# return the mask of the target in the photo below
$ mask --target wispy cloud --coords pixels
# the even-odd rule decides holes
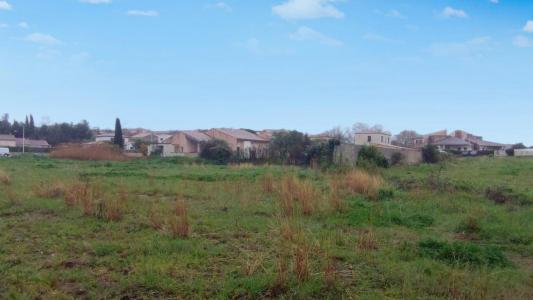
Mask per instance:
[[[385,13],[385,16],[393,18],[403,19],[407,19],[407,17],[397,10],[393,9]]]
[[[62,42],[51,35],[39,33],[33,33],[25,37],[26,41],[39,44],[51,46],[55,45],[59,45],[63,43]]]
[[[129,10],[126,15],[133,16],[151,17],[155,17],[159,16],[159,12],[155,10]]]
[[[492,48],[492,41],[491,37],[478,37],[464,42],[442,43],[437,43],[432,45],[429,50],[433,56],[442,57],[476,57],[482,56]]]
[[[317,42],[324,45],[333,46],[342,46],[343,44],[342,42],[336,39],[332,38],[317,31],[311,28],[304,26],[300,26],[298,30],[290,35],[290,38],[297,41],[312,41]]]
[[[467,18],[468,16],[468,15],[464,10],[458,9],[451,7],[447,6],[449,7],[444,8],[441,15],[447,18],[455,17],[460,18]]]
[[[0,10],[11,10],[12,8],[12,6],[6,1],[0,1]]]
[[[523,48],[528,48],[533,47],[533,40],[523,35],[519,35],[514,38],[513,43],[516,47]]]
[[[527,32],[528,33],[533,33],[533,20],[529,20],[528,22],[527,20],[525,27],[524,25],[523,31]]]
[[[391,43],[396,43],[400,41],[394,39],[377,34],[373,33],[365,33],[367,34],[363,35],[363,39],[376,42]]]
[[[8,24],[4,23],[0,23],[0,28],[7,28],[10,26]]]
[[[332,3],[339,1],[334,0],[288,0],[284,4],[277,5],[272,8],[273,13],[284,19],[292,20],[305,19],[328,18],[344,18],[344,13],[337,9]]]
[[[112,0],[78,0],[83,3],[94,4],[107,4],[112,3]]]
[[[499,4],[499,0],[488,0],[493,4]]]
[[[18,25],[18,27],[25,29],[29,28],[29,27],[28,23],[24,22],[20,22],[16,25]]]
[[[213,9],[217,9],[222,10],[227,12],[231,12],[232,11],[232,7],[226,3],[224,2],[215,2],[217,3],[208,4],[207,7]]]

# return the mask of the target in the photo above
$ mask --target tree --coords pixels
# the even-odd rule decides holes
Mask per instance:
[[[395,139],[398,144],[399,145],[404,146],[408,146],[410,145],[412,140],[420,136],[416,131],[412,130],[404,130],[395,136]]]
[[[367,125],[369,124],[359,122],[357,123],[355,123],[352,127],[353,132],[355,133],[359,132],[370,131],[383,132],[384,130],[383,126],[379,124],[376,124],[372,126]]]
[[[298,131],[284,131],[275,133],[270,143],[270,158],[275,161],[282,163],[298,165],[305,165],[308,161],[308,153],[311,142],[308,136]]]
[[[433,164],[438,163],[441,159],[440,154],[437,147],[434,145],[429,144],[425,146],[422,150],[423,161],[426,163]]]
[[[224,165],[229,163],[233,154],[233,153],[227,142],[217,139],[213,139],[206,142],[202,143],[201,148],[200,157],[209,161],[216,164]]]
[[[1,119],[0,122],[0,134],[11,134],[12,132],[11,124],[9,121],[9,114],[3,114]]]
[[[116,119],[115,129],[115,133],[113,141],[114,144],[118,146],[122,149],[124,148],[124,140],[122,130],[121,123],[119,118]]]
[[[335,139],[339,141],[344,143],[348,143],[353,141],[352,134],[349,128],[344,129],[339,126],[337,126],[325,132],[326,135],[332,139]]]
[[[30,114],[28,127],[27,128],[27,134],[30,138],[34,138],[35,136],[35,126],[34,119],[32,114]]]

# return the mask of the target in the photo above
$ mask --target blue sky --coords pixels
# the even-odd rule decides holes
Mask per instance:
[[[197,0],[0,0],[0,110],[20,120],[32,112],[38,121],[45,116],[53,121],[75,121],[86,119],[94,126],[112,127],[116,116],[120,117],[124,127],[143,127],[155,129],[188,129],[218,127],[285,128],[317,133],[339,125],[345,127],[357,122],[378,123],[395,133],[403,129],[414,129],[422,133],[443,129],[463,129],[482,135],[487,139],[509,143],[521,141],[533,145],[533,0],[395,0],[264,0],[260,1],[238,0],[211,1]]]

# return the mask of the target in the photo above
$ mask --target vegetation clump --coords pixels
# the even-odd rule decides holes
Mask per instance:
[[[419,242],[418,245],[420,255],[426,257],[441,261],[451,265],[462,265],[494,267],[506,267],[510,265],[510,263],[505,257],[501,250],[492,246],[482,246],[467,242],[452,242],[440,241],[432,239],[428,239]]]
[[[221,165],[225,165],[229,163],[233,155],[232,151],[227,142],[217,139],[213,139],[203,143],[201,147],[200,157],[215,164]]]
[[[389,168],[389,163],[385,156],[381,153],[377,147],[373,146],[363,146],[360,150],[358,154],[357,162],[357,166],[365,168],[374,168],[372,167]]]
[[[435,164],[441,161],[441,154],[436,146],[434,145],[429,144],[422,148],[422,157],[424,162],[430,164]]]

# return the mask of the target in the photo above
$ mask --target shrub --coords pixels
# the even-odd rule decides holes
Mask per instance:
[[[123,154],[122,150],[115,146],[110,144],[93,144],[89,145],[73,144],[69,144],[67,145],[63,145],[54,150],[50,153],[50,157],[54,158],[65,159],[79,160],[102,161],[125,161],[129,159],[126,155]]]
[[[65,193],[65,187],[63,183],[59,182],[55,183],[56,184],[51,184],[43,182],[41,182],[38,184],[33,186],[33,194],[38,197],[45,198],[57,198],[62,197]]]
[[[405,155],[400,152],[394,152],[391,157],[391,165],[399,165],[403,164],[405,160]]]
[[[389,167],[389,163],[385,156],[381,153],[377,147],[373,146],[363,146],[360,150],[358,154],[357,165],[361,167],[375,166],[385,168]]]
[[[202,143],[200,157],[215,164],[224,165],[229,163],[232,157],[232,151],[227,143],[222,140],[215,139]]]
[[[512,203],[519,205],[529,205],[533,204],[533,200],[532,200],[525,195],[514,191],[512,188],[501,186],[496,186],[494,187],[487,187],[485,191],[485,195],[488,199],[493,201],[498,204]]]
[[[439,151],[437,147],[433,145],[426,145],[422,150],[422,154],[423,160],[425,163],[432,164],[438,163],[441,159]]]
[[[352,193],[365,195],[375,200],[379,195],[379,190],[383,184],[383,181],[381,177],[373,175],[361,170],[355,170],[348,173],[345,178],[344,183],[348,191]]]
[[[500,267],[504,267],[509,266],[509,262],[505,257],[500,249],[489,246],[480,246],[467,242],[455,242],[451,243],[444,241],[439,241],[432,239],[427,239],[419,242],[418,246],[420,255],[444,262],[451,265],[468,265],[477,266]]]
[[[9,185],[11,183],[11,179],[9,175],[4,171],[0,169],[0,183],[3,183],[5,185]]]

